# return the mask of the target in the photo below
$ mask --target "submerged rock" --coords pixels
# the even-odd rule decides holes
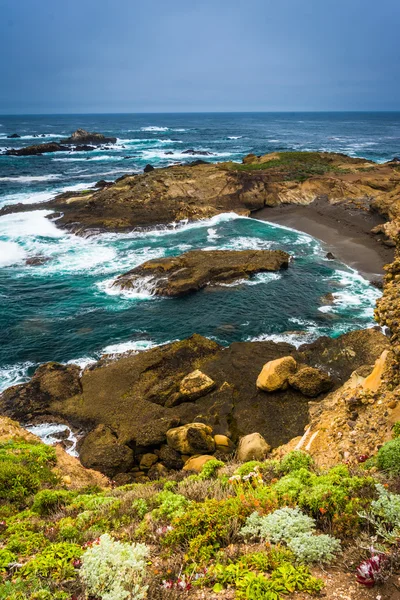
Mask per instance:
[[[14,134],[8,135],[7,136],[8,139],[17,139],[21,137],[19,134],[15,133]]]
[[[181,295],[196,291],[210,285],[233,282],[239,279],[247,279],[252,275],[262,272],[273,271],[288,268],[290,256],[285,252],[278,250],[274,251],[266,250],[245,250],[241,251],[221,250],[212,251],[194,250],[178,256],[151,260],[118,277],[113,285],[122,289],[132,289],[141,282],[144,277],[152,279],[148,282],[156,295],[173,296]]]
[[[56,142],[47,142],[47,143],[32,145],[25,147],[17,149],[10,149],[5,152],[6,155],[15,156],[23,156],[38,155],[46,153],[50,153],[63,151],[67,151],[70,149],[64,145],[64,146]]]

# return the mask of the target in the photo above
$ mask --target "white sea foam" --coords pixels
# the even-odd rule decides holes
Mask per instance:
[[[127,352],[137,352],[149,349],[158,345],[149,340],[135,340],[133,341],[129,341],[112,344],[108,345],[102,350],[102,354],[106,354],[115,355]]]
[[[4,267],[11,266],[24,261],[26,254],[23,248],[16,242],[0,241],[0,267]]]
[[[129,289],[122,289],[118,286],[113,285],[115,279],[111,279],[96,283],[97,287],[102,291],[111,296],[120,296],[127,299],[146,300],[151,299],[155,294],[156,282],[152,276],[145,276],[136,281],[133,287]]]
[[[75,435],[67,425],[51,423],[43,423],[43,424],[28,426],[26,428],[29,432],[39,437],[45,445],[54,445],[60,442],[60,438],[55,435],[58,433],[69,432],[66,440],[70,442],[70,446],[66,448],[66,452],[72,456],[78,457],[78,454],[76,450],[77,441],[78,441]]]
[[[142,126],[141,131],[154,132],[159,132],[168,131],[169,129],[168,127],[152,126],[146,126],[148,127],[143,127]]]
[[[23,383],[29,380],[27,373],[29,368],[33,367],[35,363],[28,361],[25,362],[12,365],[5,365],[0,368],[0,392],[11,386]]]
[[[35,176],[27,176],[5,177],[0,177],[0,183],[7,182],[27,183],[36,182],[50,181],[59,179],[63,176],[59,174],[47,174],[49,175]]]
[[[36,204],[49,201],[57,195],[69,191],[78,191],[90,188],[96,182],[90,182],[86,183],[80,183],[56,188],[52,190],[48,190],[37,192],[30,192],[16,193],[0,196],[0,207],[15,204]],[[99,177],[105,174],[98,174]],[[124,168],[123,173],[127,172]],[[92,174],[88,175],[92,178]],[[82,179],[82,175],[78,177]]]
[[[213,151],[200,149],[193,154],[189,154],[181,152],[170,150],[174,153],[171,155],[165,153],[169,150],[153,149],[146,150],[140,150],[141,157],[146,160],[159,159],[182,160],[187,160],[196,158],[205,159],[211,159],[225,157],[229,157],[236,153],[222,152],[215,152]],[[209,155],[205,155],[201,153],[205,151],[212,153]]]
[[[243,136],[239,136],[241,135],[237,136],[228,136],[228,139],[231,140],[235,140],[243,138]]]
[[[294,346],[297,348],[303,344],[310,343],[316,340],[320,336],[320,332],[316,328],[303,332],[285,332],[281,334],[260,334],[262,335],[251,337],[253,336],[248,337],[246,341],[252,341],[250,342],[261,341],[272,341],[276,343],[285,342]]]
[[[52,211],[44,210],[32,211],[24,213],[13,213],[0,217],[0,236],[11,238],[12,240],[21,239],[29,237],[41,237],[56,238],[61,237],[65,234],[57,228],[46,216],[52,213]]]

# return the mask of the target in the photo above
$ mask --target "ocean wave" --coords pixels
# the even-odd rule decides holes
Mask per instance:
[[[50,200],[60,193],[71,191],[81,191],[89,188],[96,182],[92,182],[85,183],[80,183],[56,188],[39,192],[21,192],[0,196],[0,207],[15,204],[39,204]],[[98,177],[106,175],[99,172]],[[90,174],[89,177],[92,178],[94,174]],[[123,173],[127,172],[124,168]],[[110,174],[115,172],[109,172],[108,174]],[[80,175],[80,179],[84,176]]]
[[[35,363],[28,361],[24,362],[11,365],[5,365],[0,368],[0,392],[4,391],[7,388],[18,384],[23,383],[29,380],[28,371],[31,368],[35,366]]]
[[[147,127],[143,127],[139,130],[143,131],[152,132],[161,132],[168,131],[169,129],[168,127],[156,126],[145,126]]]
[[[143,159],[148,160],[152,160],[156,159],[176,161],[176,160],[185,161],[191,160],[195,158],[210,160],[217,158],[230,157],[239,153],[223,152],[217,152],[206,149],[200,149],[192,154],[188,154],[181,151],[169,150],[148,149],[139,151]],[[210,152],[210,155],[205,155],[201,152]],[[167,152],[172,152],[172,154],[167,154]]]
[[[228,136],[227,139],[232,140],[242,139],[244,137],[241,135],[237,136]]]
[[[249,336],[245,341],[256,342],[271,341],[276,343],[280,343],[284,342],[292,345],[298,348],[303,344],[310,343],[316,340],[321,334],[316,326],[315,328],[307,331],[301,332],[284,332],[280,334],[263,334],[256,336]]]
[[[155,295],[156,282],[152,276],[140,278],[131,289],[123,289],[118,286],[113,285],[116,279],[111,279],[99,282],[96,284],[99,290],[111,296],[119,296],[126,299],[145,300],[152,299]]]
[[[49,175],[33,176],[26,176],[4,177],[0,177],[0,184],[4,182],[30,183],[33,182],[40,182],[56,180],[62,178],[62,175],[58,174],[47,174]]]
[[[43,443],[47,445],[54,445],[60,442],[60,438],[56,437],[57,433],[69,432],[66,440],[70,442],[70,446],[66,448],[66,452],[72,456],[79,457],[78,453],[76,450],[77,438],[67,425],[51,423],[43,423],[43,424],[28,426],[25,427],[26,430],[40,438]]]
[[[218,287],[235,287],[241,285],[247,285],[252,286],[260,284],[264,284],[281,279],[281,274],[272,272],[265,272],[263,273],[259,273],[248,279],[238,279],[230,283],[217,283]]]
[[[162,344],[156,344],[149,340],[136,340],[132,341],[121,342],[112,344],[107,346],[102,350],[101,354],[118,355],[127,352],[138,352],[146,350]]]
[[[14,265],[24,261],[26,257],[26,254],[24,250],[18,243],[14,242],[4,241],[0,241],[0,268],[3,267],[13,266]]]

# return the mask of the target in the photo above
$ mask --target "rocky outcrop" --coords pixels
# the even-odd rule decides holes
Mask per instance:
[[[252,433],[241,438],[239,444],[237,452],[237,459],[241,462],[247,462],[253,460],[261,461],[264,460],[271,449],[270,445],[266,441],[259,433]]]
[[[99,425],[85,437],[79,449],[81,463],[86,467],[100,471],[111,478],[119,472],[127,472],[134,466],[134,454],[131,448],[124,444],[119,443],[117,435],[108,427],[103,425]]]
[[[128,353],[115,359],[105,357],[82,372],[77,366],[50,363],[39,368],[30,382],[9,388],[0,397],[0,413],[17,416],[25,423],[44,419],[63,422],[83,430],[86,435],[100,426],[105,427],[110,440],[106,445],[112,453],[115,446],[129,461],[122,460],[117,468],[122,471],[127,468],[133,450],[135,468],[139,468],[143,456],[150,453],[159,456],[159,461],[148,470],[156,473],[155,465],[161,464],[169,468],[180,468],[183,463],[182,453],[167,445],[167,435],[169,430],[197,422],[211,428],[210,439],[205,445],[195,449],[197,454],[213,454],[221,449],[221,440],[225,439],[227,454],[231,454],[240,438],[257,430],[273,449],[301,434],[310,419],[309,398],[290,386],[286,389],[267,393],[256,388],[256,380],[263,366],[269,361],[290,356],[300,365],[319,368],[330,372],[336,389],[351,376],[352,371],[364,365],[372,365],[389,346],[388,339],[379,331],[371,329],[342,335],[335,339],[322,338],[313,344],[304,345],[298,349],[285,343],[263,342],[241,342],[224,349],[211,340],[195,335],[188,339],[138,353]],[[179,394],[182,381],[197,369],[216,384],[205,395],[173,406],[168,402]],[[103,466],[99,446],[94,443],[97,469],[113,473],[115,466],[109,464],[105,449]],[[92,464],[87,442],[85,464]],[[323,403],[325,395],[318,396],[319,404]],[[81,443],[84,449],[86,441],[85,436]]]
[[[269,154],[259,157],[250,155],[243,160],[243,164],[235,163],[212,164],[201,161],[152,170],[146,173],[128,175],[118,179],[109,187],[86,194],[75,192],[63,194],[48,202],[41,204],[41,208],[61,213],[56,225],[77,232],[95,229],[114,231],[125,231],[137,227],[144,227],[175,222],[184,219],[199,219],[230,211],[247,215],[262,208],[284,204],[310,204],[316,199],[324,197],[332,204],[343,205],[345,211],[356,210],[362,212],[378,211],[390,220],[400,215],[400,171],[397,163],[376,164],[362,159],[357,159],[338,154],[310,152],[285,152]],[[38,206],[21,204],[2,208],[0,214],[19,211],[35,210]],[[392,221],[384,226],[384,232],[388,239],[395,239],[397,230]],[[41,153],[40,146],[36,152]]]
[[[118,139],[114,137],[107,137],[100,133],[94,132],[89,132],[85,130],[81,129],[77,129],[70,137],[61,139],[60,142],[62,144],[75,145],[85,144],[102,145],[100,144],[115,143]]]
[[[197,291],[209,285],[226,284],[242,279],[247,279],[252,275],[260,272],[273,271],[289,267],[289,255],[282,251],[256,250],[230,251],[220,250],[212,251],[194,250],[175,257],[169,257],[151,260],[118,277],[113,285],[122,289],[132,289],[145,279],[156,295],[177,296]]]
[[[273,392],[279,390],[283,390],[287,388],[290,375],[295,372],[297,366],[296,362],[292,356],[287,356],[269,362],[264,365],[262,370],[257,379],[256,385],[258,389],[269,392]]]
[[[32,145],[17,149],[10,149],[5,152],[5,155],[14,156],[26,156],[37,155],[56,152],[67,151],[69,150],[69,147],[60,144],[56,142],[46,142],[48,143],[38,144]]]

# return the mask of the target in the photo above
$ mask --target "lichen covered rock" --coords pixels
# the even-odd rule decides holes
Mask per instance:
[[[256,385],[258,389],[269,392],[286,389],[290,375],[293,374],[296,369],[296,362],[292,356],[286,356],[266,363],[258,377]]]
[[[334,384],[329,374],[319,369],[311,367],[305,367],[300,369],[295,373],[289,377],[289,384],[294,388],[300,391],[304,395],[310,397],[315,397],[332,389]]]
[[[192,455],[215,451],[215,443],[212,434],[212,428],[202,423],[190,423],[179,427],[171,429],[167,432],[167,442],[170,447],[182,454]]]

